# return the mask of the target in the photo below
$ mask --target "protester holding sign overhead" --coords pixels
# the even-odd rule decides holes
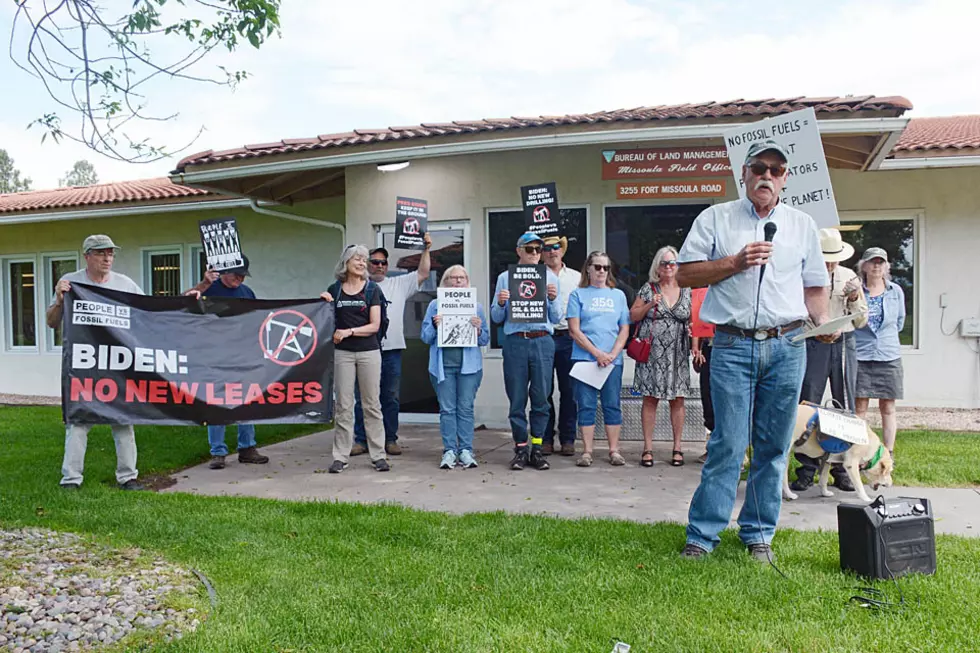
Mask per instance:
[[[562,307],[556,300],[559,293],[559,280],[551,271],[546,272],[546,295],[545,304],[546,318],[540,322],[514,321],[510,307],[510,270],[501,273],[497,278],[491,314],[493,322],[503,324],[503,353],[505,389],[510,403],[509,415],[515,447],[515,454],[510,464],[511,469],[520,470],[528,464],[541,471],[550,467],[541,449],[548,420],[548,396],[551,392],[553,375],[554,342],[551,337],[555,324],[559,323],[563,315]],[[532,232],[526,232],[517,240],[517,255],[521,265],[534,266],[540,263],[543,239]],[[528,433],[529,421],[526,413],[529,395],[531,404],[530,415],[531,446],[528,452]]]
[[[787,181],[789,152],[775,141],[764,141],[750,146],[740,171],[748,198],[710,206],[697,217],[679,254],[678,284],[684,287],[710,286],[699,317],[716,326],[711,361],[711,389],[716,425],[707,444],[708,455],[690,507],[686,543],[680,555],[686,558],[701,558],[718,546],[720,532],[728,526],[736,496],[742,459],[749,444],[753,449],[745,501],[738,519],[739,536],[753,558],[764,563],[772,559],[771,543],[780,513],[782,486],[805,363],[805,345],[791,338],[800,334],[808,314],[817,326],[828,321],[826,287],[829,282],[813,218],[780,202],[780,192]]]
[[[481,347],[488,345],[490,338],[489,327],[483,306],[477,303],[476,312],[469,320],[467,327],[478,334],[475,345],[466,347],[438,346],[440,323],[446,316],[440,314],[438,300],[429,303],[421,328],[421,340],[430,346],[428,371],[439,402],[440,410],[440,431],[443,442],[443,455],[439,466],[443,469],[452,469],[457,463],[466,469],[478,466],[473,453],[475,396],[482,380],[483,372]],[[444,288],[468,288],[470,284],[468,273],[462,265],[453,265],[444,272],[441,284]]]
[[[402,370],[402,352],[406,347],[404,332],[404,314],[407,300],[422,288],[429,276],[431,263],[430,250],[432,243],[431,236],[426,232],[422,237],[423,249],[416,272],[397,276],[387,276],[389,269],[389,251],[383,247],[371,249],[368,261],[368,271],[370,279],[379,286],[387,303],[388,329],[386,336],[382,341],[380,393],[385,435],[385,449],[389,455],[401,455],[401,449],[397,442],[398,435],[400,399],[400,385]],[[360,455],[368,452],[360,393],[358,384],[355,407],[355,443],[350,455]]]
[[[46,321],[49,327],[55,328],[63,321],[65,293],[70,291],[72,283],[87,284],[104,288],[143,295],[143,290],[131,279],[125,275],[112,271],[115,254],[118,248],[108,235],[90,235],[83,240],[82,249],[87,267],[63,276],[56,285],[54,298],[46,313]],[[65,450],[62,469],[61,488],[78,490],[83,482],[84,461],[91,424],[78,424],[69,422],[66,426]],[[141,490],[146,489],[136,480],[139,472],[136,468],[137,452],[133,425],[113,424],[112,429],[117,458],[116,477],[119,488],[125,490]]]
[[[578,379],[573,379],[576,400],[578,405],[577,421],[582,430],[583,452],[576,465],[586,467],[592,464],[597,395],[601,401],[605,430],[609,448],[609,463],[615,466],[625,465],[625,460],[618,449],[622,418],[620,403],[623,367],[622,351],[626,344],[630,326],[630,317],[625,295],[618,289],[612,275],[609,257],[603,252],[595,251],[588,256],[581,272],[578,287],[571,293],[568,304],[567,321],[574,345],[571,357],[573,362],[595,363],[600,367],[613,366],[600,389]]]

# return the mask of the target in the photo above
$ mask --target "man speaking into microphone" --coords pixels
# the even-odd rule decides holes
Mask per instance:
[[[680,555],[686,558],[704,558],[719,542],[719,533],[728,525],[734,506],[743,456],[749,443],[753,448],[744,504],[738,518],[739,536],[754,559],[764,562],[775,560],[770,547],[780,513],[782,484],[806,359],[805,341],[794,343],[789,340],[800,332],[808,315],[817,326],[827,320],[828,304],[825,289],[829,281],[814,220],[808,215],[779,201],[787,179],[788,152],[780,144],[770,140],[751,145],[741,170],[747,198],[711,206],[697,217],[679,255],[678,283],[685,287],[710,286],[701,310],[701,320],[716,325],[710,368],[710,386],[715,419],[700,483],[691,502],[685,547]]]

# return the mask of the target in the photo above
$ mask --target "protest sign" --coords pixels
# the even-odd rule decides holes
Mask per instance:
[[[62,405],[65,422],[85,424],[147,424],[324,423],[333,419],[333,305],[321,300],[253,300],[220,298],[199,300],[191,297],[149,297],[75,283],[65,297],[62,375]]]
[[[438,287],[438,313],[440,320],[438,327],[438,347],[464,347],[477,346],[479,329],[470,322],[471,318],[477,314],[476,288]]]
[[[785,148],[789,156],[788,166],[789,176],[780,198],[788,206],[804,211],[813,217],[819,228],[831,228],[839,226],[839,218],[815,113],[812,107],[748,124],[724,131],[723,135],[740,197],[746,197],[741,171],[747,151],[755,141],[774,140]]]
[[[236,218],[219,218],[199,221],[199,226],[202,244],[206,256],[208,267],[219,272],[240,267],[244,265],[241,250]]]
[[[545,183],[521,187],[523,213],[527,230],[543,237],[559,234],[559,228],[557,223],[559,218],[559,210],[556,186],[555,182]]]
[[[428,208],[426,200],[401,197],[396,197],[396,216],[395,247],[401,249],[411,249],[424,250],[424,235],[427,228]]]
[[[523,265],[517,264],[508,266],[509,289],[510,297],[508,304],[508,319],[513,322],[532,323],[547,322],[547,269],[545,265]]]

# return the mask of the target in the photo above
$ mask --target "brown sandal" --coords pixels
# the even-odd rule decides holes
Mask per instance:
[[[652,450],[644,450],[641,455],[641,459],[640,464],[645,467],[652,467],[654,464],[653,454]]]
[[[669,463],[673,466],[682,466],[685,464],[683,451],[678,450],[672,450],[672,459]]]

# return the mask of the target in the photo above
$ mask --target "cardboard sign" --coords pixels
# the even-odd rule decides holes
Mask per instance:
[[[724,197],[727,191],[727,179],[718,179],[710,181],[643,182],[629,182],[617,184],[617,199],[648,199],[681,198]]]
[[[428,209],[426,200],[401,197],[396,197],[396,212],[395,247],[401,249],[410,249],[425,250],[424,237],[427,227]]]
[[[508,319],[513,322],[530,323],[538,323],[547,322],[547,269],[545,265],[523,265],[517,264],[508,266],[508,274],[510,298],[508,302]]]
[[[747,150],[755,141],[774,140],[784,147],[789,155],[789,177],[781,195],[781,201],[812,216],[819,228],[833,228],[839,226],[839,217],[814,109],[809,108],[737,127],[723,133],[740,198],[746,197],[741,170]]]
[[[470,322],[471,318],[477,314],[476,288],[439,287],[437,290],[438,314],[441,318],[438,327],[438,339],[437,343],[439,347],[466,347],[477,346],[479,329]]]
[[[822,433],[855,444],[867,445],[867,426],[865,421],[859,418],[846,415],[833,411],[817,408],[819,428]]]
[[[559,210],[556,186],[555,182],[545,183],[521,187],[522,203],[526,226],[527,230],[533,232],[542,237],[551,236],[559,234],[558,220],[559,216]]]
[[[705,147],[681,147],[620,150],[602,150],[602,180],[631,179],[642,179],[728,176],[732,170],[726,150],[723,146],[709,146]]]
[[[220,218],[216,219],[199,221],[199,226],[202,244],[206,256],[208,267],[220,272],[240,267],[244,264],[238,232],[236,218]]]

